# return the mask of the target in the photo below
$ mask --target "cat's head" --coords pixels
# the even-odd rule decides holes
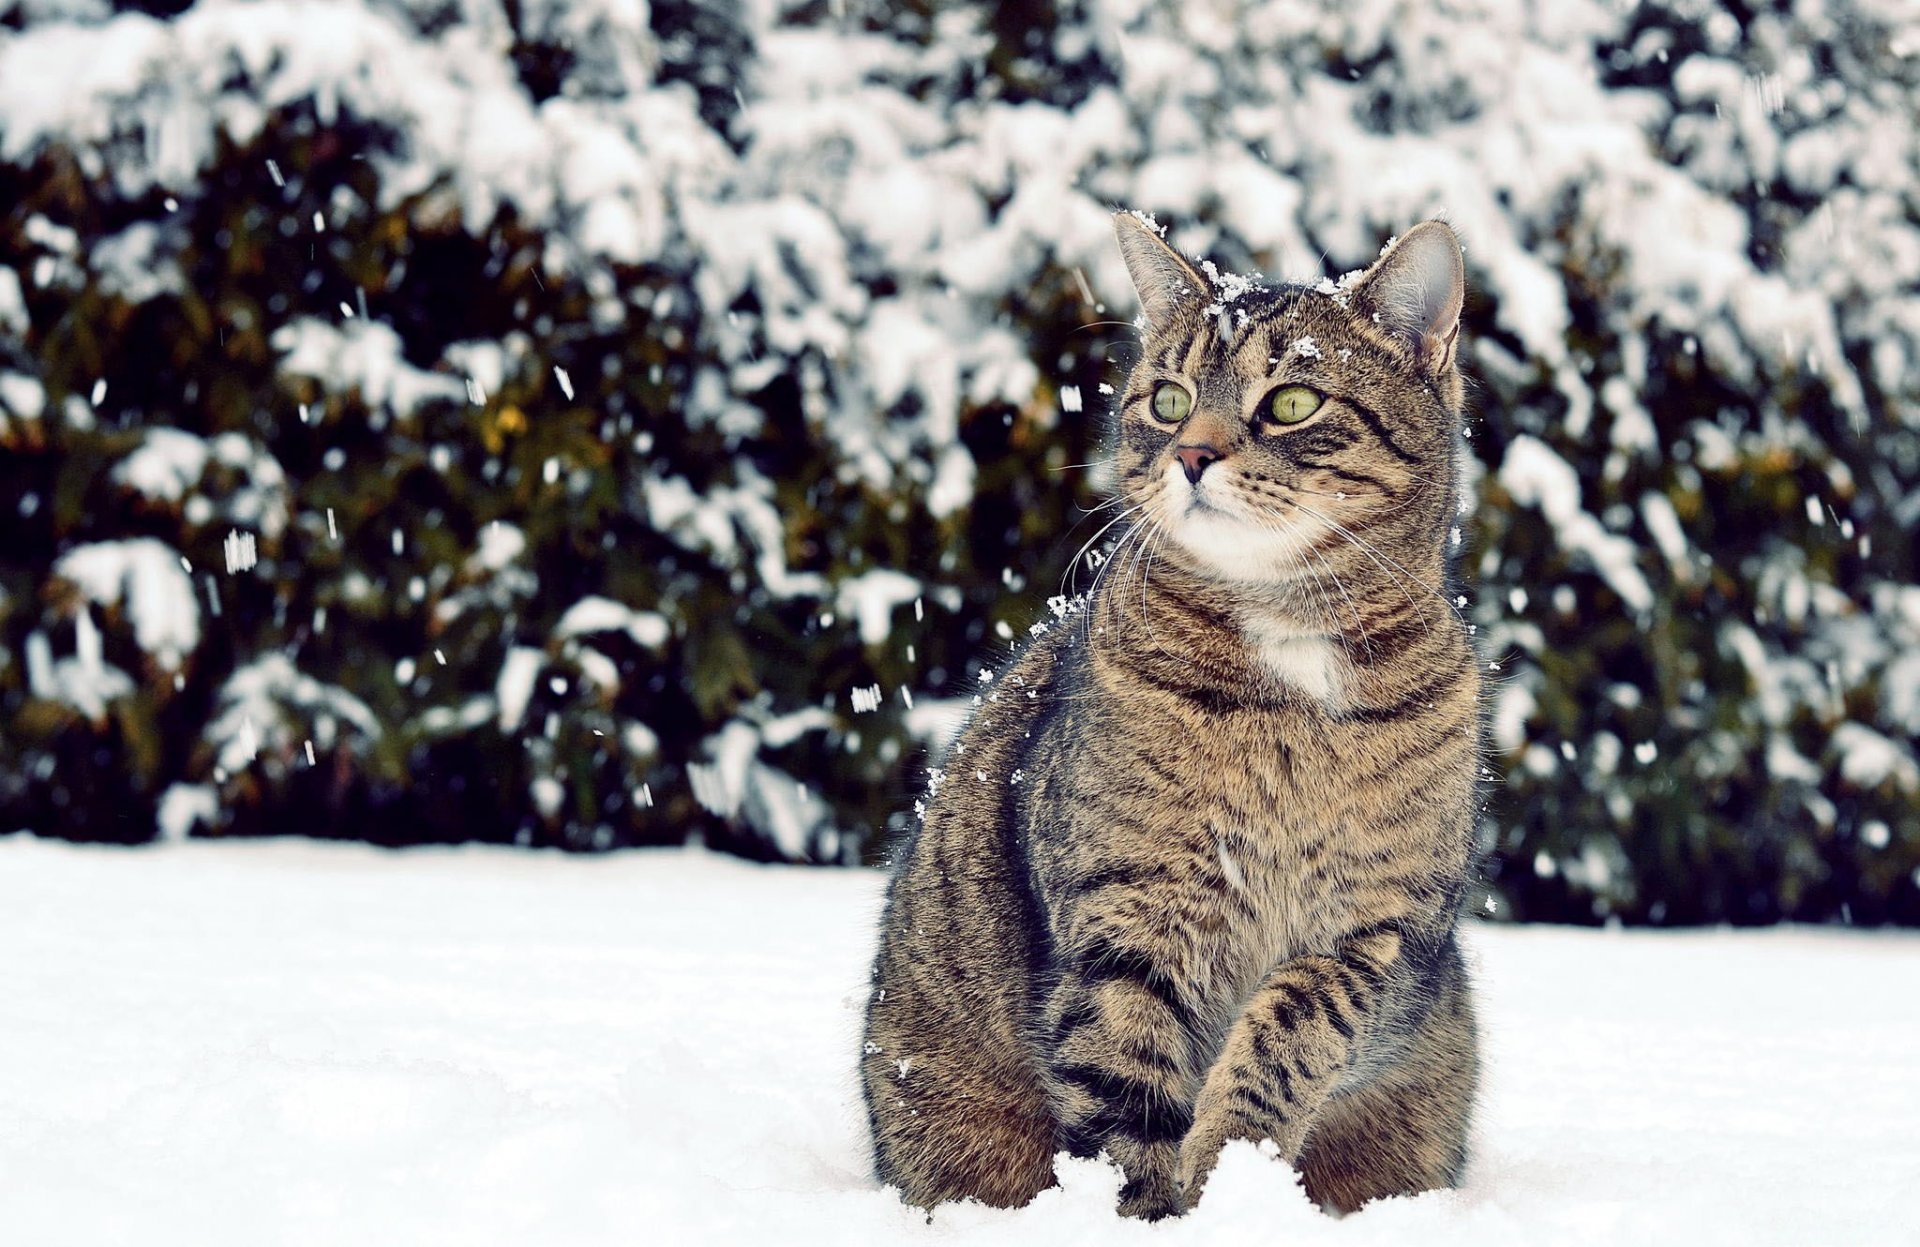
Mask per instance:
[[[1377,559],[1432,564],[1453,518],[1461,386],[1454,358],[1464,290],[1462,255],[1454,232],[1441,221],[1424,222],[1387,247],[1372,268],[1334,284],[1269,286],[1201,271],[1166,243],[1153,223],[1130,212],[1114,218],[1120,246],[1142,305],[1140,353],[1119,400],[1116,475],[1125,505],[1166,537],[1156,548],[1204,576],[1241,583],[1313,581],[1330,558],[1351,567],[1370,547]]]

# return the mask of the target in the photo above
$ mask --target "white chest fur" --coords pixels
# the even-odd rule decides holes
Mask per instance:
[[[1244,620],[1244,631],[1249,646],[1257,660],[1272,676],[1290,688],[1330,706],[1336,705],[1341,699],[1346,660],[1332,641],[1325,636],[1301,634],[1284,621],[1256,614]]]

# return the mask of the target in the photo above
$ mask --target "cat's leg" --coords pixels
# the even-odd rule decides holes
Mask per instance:
[[[1457,946],[1451,946],[1432,1008],[1416,1022],[1404,1055],[1362,1089],[1332,1095],[1310,1130],[1298,1163],[1310,1196],[1328,1210],[1351,1211],[1373,1199],[1458,1185],[1466,1163],[1466,1139],[1478,1073],[1477,1040],[1472,1004]]]
[[[1199,1080],[1193,1065],[1190,1010],[1173,974],[1150,953],[1111,933],[1094,935],[1064,952],[1071,970],[1054,993],[1045,1017],[1053,1043],[1048,1075],[1069,1150],[1083,1157],[1105,1152],[1124,1172],[1119,1207],[1120,1214],[1152,1220],[1184,1211],[1175,1176],[1180,1144],[1192,1121],[1191,1106]]]
[[[1003,1208],[1023,1205],[1054,1182],[1053,1161],[1058,1134],[1028,1029],[1032,993],[1029,936],[1034,920],[1022,911],[1003,862],[991,854],[967,853],[962,818],[931,819],[889,897],[869,999],[861,1069],[872,1134],[876,1175],[916,1207],[969,1198]]]
[[[1227,1141],[1272,1139],[1287,1163],[1297,1163],[1322,1111],[1349,1071],[1374,1065],[1375,1045],[1398,1047],[1406,1038],[1393,1025],[1423,993],[1432,991],[1430,952],[1410,956],[1400,922],[1383,922],[1355,930],[1336,943],[1334,955],[1305,955],[1278,966],[1249,1000],[1233,1024],[1195,1103],[1193,1125],[1181,1145],[1177,1180],[1186,1202],[1193,1203]],[[1443,935],[1426,947],[1437,953],[1451,938]]]

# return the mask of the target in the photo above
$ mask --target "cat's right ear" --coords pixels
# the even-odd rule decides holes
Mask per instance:
[[[1188,261],[1164,241],[1161,229],[1142,214],[1128,211],[1114,214],[1114,227],[1120,250],[1150,328],[1164,331],[1179,319],[1183,312],[1201,308],[1209,288],[1206,280]]]
[[[1383,249],[1382,255],[1353,289],[1353,305],[1407,349],[1418,367],[1429,375],[1440,376],[1453,367],[1463,305],[1465,272],[1460,243],[1449,225],[1438,219],[1423,222]]]

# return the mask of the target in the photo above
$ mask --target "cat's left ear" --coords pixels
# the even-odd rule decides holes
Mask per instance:
[[[1355,286],[1353,306],[1405,346],[1424,375],[1438,378],[1453,367],[1464,296],[1464,266],[1457,236],[1445,222],[1432,219],[1417,226],[1396,241]]]
[[[1115,234],[1124,260],[1149,325],[1163,332],[1176,322],[1184,310],[1196,310],[1205,304],[1210,286],[1186,259],[1164,241],[1160,230],[1150,219],[1132,212],[1119,212],[1114,215]]]

